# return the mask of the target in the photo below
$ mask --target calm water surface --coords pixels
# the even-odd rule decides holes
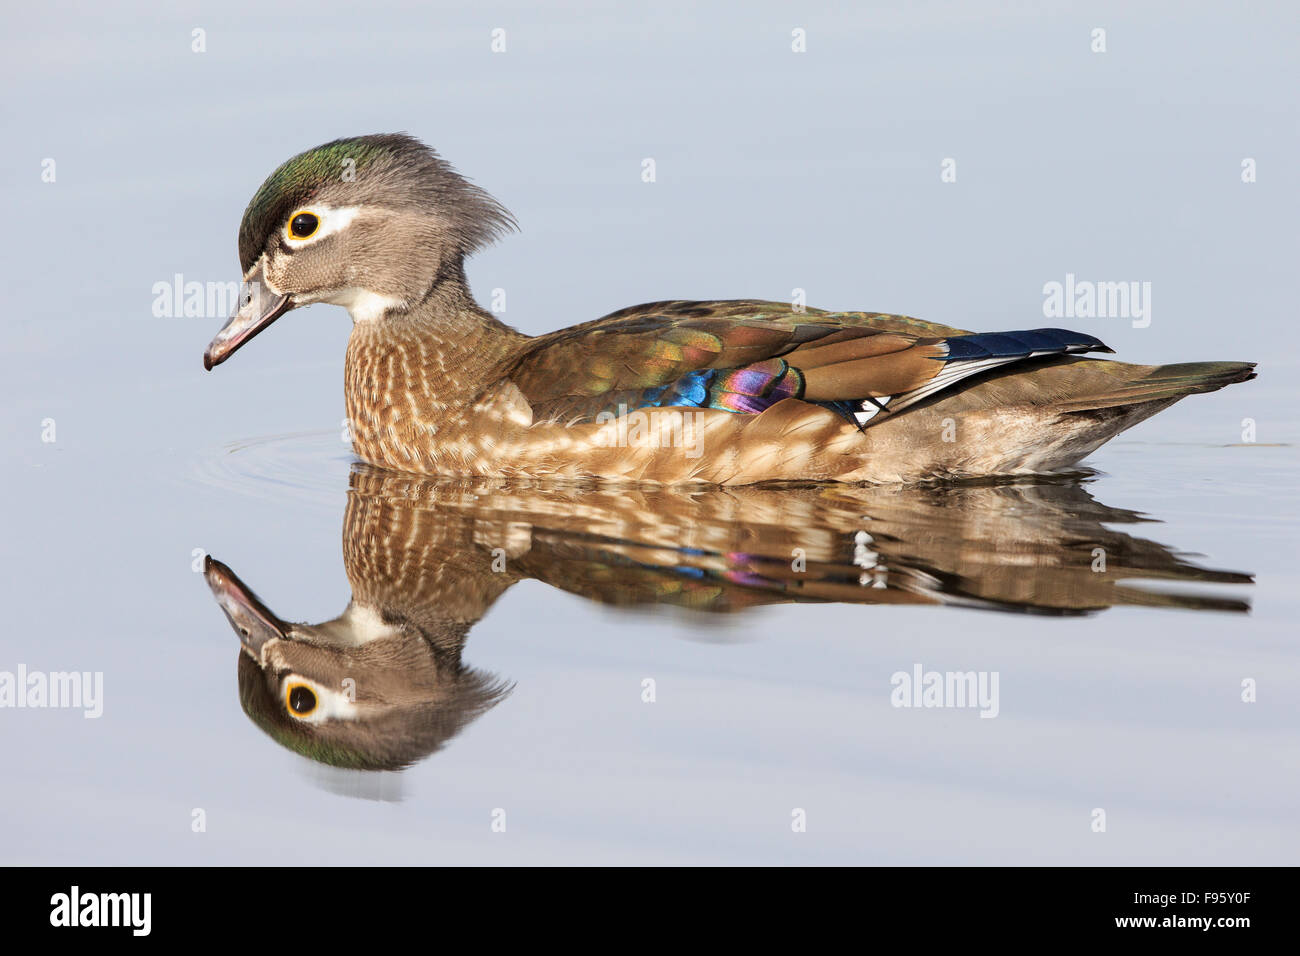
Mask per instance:
[[[12,860],[229,862],[862,861],[1288,861],[1299,845],[1295,626],[1293,448],[1120,440],[1098,459],[1124,476],[1086,472],[1045,482],[923,488],[818,486],[685,492],[426,480],[355,465],[335,432],[267,436],[174,456],[172,476],[101,476],[30,460],[17,476],[39,501],[70,480],[84,496],[74,512],[20,511],[18,521],[43,528],[43,548],[10,569],[14,582],[57,591],[8,650],[30,669],[103,671],[104,715],[92,721],[75,711],[14,710],[4,714],[11,773],[5,783]],[[280,680],[255,666],[213,599],[224,588],[255,595],[263,618],[340,641],[382,629],[381,651],[351,648],[289,660],[293,673],[330,688],[349,675],[362,705],[373,692],[387,704],[310,740],[283,714]],[[916,669],[997,674],[995,718],[981,718],[980,707],[896,707],[894,674]],[[1090,832],[1093,809],[1107,811],[1107,833]],[[1241,702],[1245,678],[1257,681],[1257,703]],[[194,810],[203,810],[206,832],[192,832]],[[1248,495],[1231,476],[1252,473]],[[808,831],[790,827],[801,809]]]
[[[497,4],[490,19],[472,5],[313,3],[310,15],[239,0],[220,6],[15,7],[4,15],[3,259],[10,267],[0,337],[0,437],[4,445],[0,671],[102,673],[102,716],[71,709],[0,709],[0,862],[99,863],[1294,863],[1300,853],[1300,577],[1297,573],[1300,363],[1294,315],[1297,120],[1293,5],[1179,5],[1176,17],[1140,6],[886,4],[801,10],[809,52],[791,53],[791,13],[781,5]],[[285,157],[335,137],[396,129],[419,135],[514,211],[522,231],[468,263],[478,298],[508,293],[506,320],[532,335],[662,298],[806,297],[814,307],[897,311],[976,330],[1073,323],[1136,362],[1259,360],[1259,380],[1179,403],[1100,450],[1083,474],[1046,483],[927,489],[798,488],[680,493],[426,482],[357,468],[339,434],[346,315],[322,306],[295,312],[211,375],[199,357],[224,315],[160,315],[155,285],[236,280],[235,231],[250,194]],[[278,708],[285,688],[255,665],[217,602],[223,594],[254,645],[266,627],[377,643],[287,659],[297,677],[391,704],[385,717],[358,710],[343,736],[308,743]],[[1043,285],[1066,278],[1152,283],[1151,321],[1043,319]],[[995,707],[896,707],[894,676],[919,670],[997,676]],[[322,70],[275,81],[307,22]],[[1112,39],[1104,57],[1087,46],[1099,22]],[[509,30],[509,53],[490,53],[493,27]],[[1258,163],[1257,182],[1241,182],[1243,156]],[[945,156],[957,160],[957,182],[939,179]],[[655,184],[640,179],[644,157],[658,161]]]

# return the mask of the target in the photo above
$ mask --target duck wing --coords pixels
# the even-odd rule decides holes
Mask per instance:
[[[988,369],[1034,358],[1110,350],[1092,336],[1060,329],[975,334],[901,315],[860,312],[793,311],[789,304],[755,300],[657,302],[625,309],[597,320],[536,338],[512,359],[503,376],[515,384],[532,405],[535,419],[580,423],[643,408],[691,407],[754,415],[787,398],[827,407],[861,428],[880,412],[896,412]]]

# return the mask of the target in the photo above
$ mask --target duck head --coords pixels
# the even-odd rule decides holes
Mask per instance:
[[[405,134],[383,134],[336,140],[297,155],[276,169],[256,192],[244,214],[237,243],[244,278],[236,310],[205,351],[204,368],[214,368],[289,310],[320,301],[343,305],[357,322],[379,319],[389,311],[409,309],[427,297],[439,281],[447,277],[463,279],[463,258],[515,226],[513,218],[493,197],[461,176],[431,149]]]
[[[278,618],[227,566],[208,557],[204,577],[240,641],[238,683],[241,706],[256,725],[283,746],[325,764],[359,770],[398,770],[440,749],[467,724],[503,699],[510,687],[491,676],[463,665],[460,658],[469,623],[434,617],[406,617],[400,610],[383,612],[353,601],[339,617],[319,624],[293,624]]]

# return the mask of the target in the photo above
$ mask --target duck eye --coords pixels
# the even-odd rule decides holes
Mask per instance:
[[[315,214],[307,212],[300,212],[292,217],[289,227],[289,233],[293,238],[302,239],[308,238],[315,233],[319,226],[320,220]]]
[[[316,709],[318,702],[315,694],[306,684],[292,683],[286,688],[286,702],[289,709],[294,715],[301,717],[309,716]]]

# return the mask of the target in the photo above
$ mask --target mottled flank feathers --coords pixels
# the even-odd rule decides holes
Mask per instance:
[[[1185,395],[1254,377],[1248,363],[1215,364],[1182,372],[1077,357],[1077,351],[1106,349],[1092,335],[1043,329],[1003,336],[972,334],[894,314],[793,312],[780,303],[744,301],[654,303],[534,339],[492,331],[485,316],[473,336],[442,337],[437,323],[413,319],[357,326],[348,349],[348,392],[355,447],[365,461],[426,474],[607,479],[639,482],[744,484],[774,480],[907,481],[1041,473],[1073,465],[1105,441]],[[622,422],[641,416],[645,429],[628,429]],[[1090,416],[1066,413],[1113,408]]]

